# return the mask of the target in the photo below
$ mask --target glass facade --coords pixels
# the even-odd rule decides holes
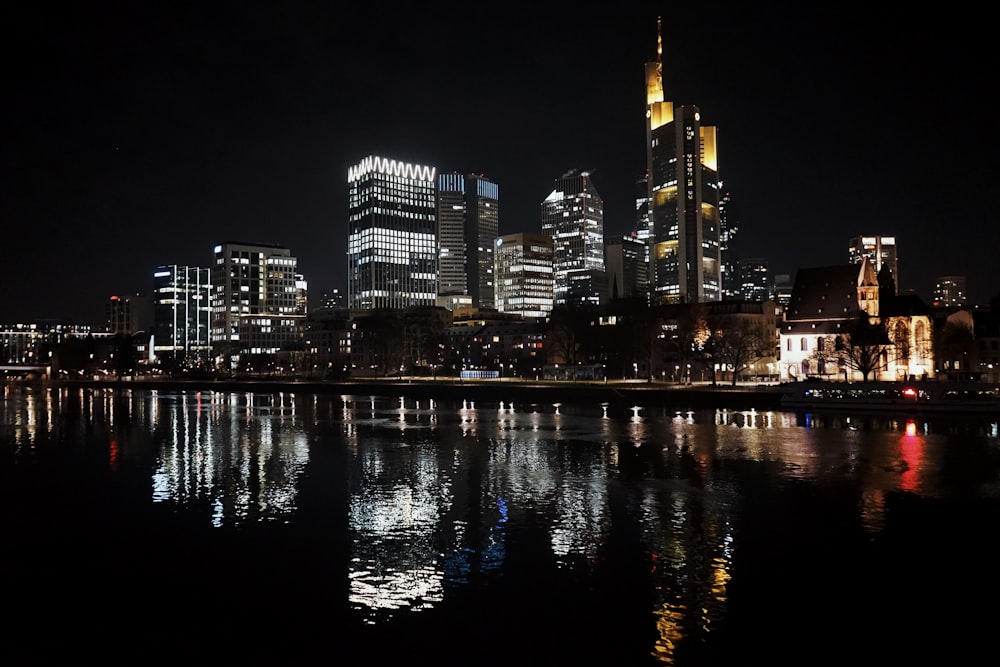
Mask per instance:
[[[234,361],[241,355],[273,354],[288,344],[301,341],[306,312],[304,292],[305,282],[297,272],[297,259],[291,256],[289,249],[273,245],[236,242],[227,242],[215,247],[215,261],[211,268],[212,300],[211,340],[214,354],[217,358],[229,356]]]
[[[158,358],[170,358],[176,361],[197,364],[208,360],[211,348],[209,334],[211,315],[211,281],[209,268],[174,265],[163,265],[155,268],[153,276],[153,353]]]
[[[499,312],[518,314],[526,318],[545,318],[552,312],[554,300],[553,252],[552,238],[544,234],[518,233],[499,237],[495,241],[496,308]]]
[[[438,291],[437,260],[438,255],[435,168],[370,156],[348,170],[349,203],[348,268],[348,307],[366,310],[434,305]]]
[[[554,189],[542,203],[542,232],[551,237],[553,246],[554,299],[556,305],[581,304],[599,305],[604,300],[604,215],[603,202],[587,172],[567,174],[556,180]]]
[[[493,246],[499,232],[498,186],[480,175],[441,174],[438,179],[437,227],[438,231],[438,293],[442,295],[469,295],[474,305],[481,308],[494,308],[494,269]]]

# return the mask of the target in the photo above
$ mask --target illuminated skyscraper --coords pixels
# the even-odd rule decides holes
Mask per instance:
[[[473,305],[480,308],[494,309],[494,264],[493,249],[499,230],[498,186],[482,175],[439,174],[438,181],[437,227],[438,233],[438,293],[444,296],[471,295]]]
[[[762,258],[746,258],[737,260],[736,269],[738,288],[737,298],[746,301],[752,301],[761,302],[770,299],[773,287],[769,272],[768,261]]]
[[[348,308],[365,310],[435,305],[438,290],[437,267],[437,235],[436,168],[370,156],[348,170],[349,209],[348,214]]]
[[[893,236],[872,235],[855,237],[850,240],[849,257],[850,262],[856,264],[860,263],[863,257],[867,257],[882,282],[883,270],[888,271],[894,284],[893,294],[899,294],[898,262],[896,241]]]
[[[260,355],[273,354],[287,344],[301,340],[307,310],[305,297],[306,285],[302,276],[297,273],[297,260],[288,249],[277,245],[229,241],[216,246],[214,250],[214,262],[211,268],[211,300],[212,304],[211,337],[212,351],[218,363],[225,365],[239,360],[242,355]]]
[[[637,191],[635,203],[635,225],[631,235],[635,240],[642,244],[643,250],[643,264],[640,281],[638,285],[639,290],[646,299],[648,304],[650,293],[650,240],[649,236],[651,231],[648,177],[645,172],[637,179],[636,184]],[[612,271],[608,267],[609,298],[615,298]],[[610,258],[606,254],[606,262],[610,262]]]
[[[604,256],[604,215],[603,202],[587,172],[572,171],[556,180],[554,189],[542,203],[542,232],[553,239],[553,266],[555,286],[555,304],[596,305],[601,303],[606,291]]]
[[[702,125],[698,106],[682,106],[675,110],[673,102],[665,101],[662,79],[662,38],[657,20],[657,60],[646,64],[647,104],[647,163],[650,215],[651,304],[719,301],[722,295],[721,270],[720,187],[717,159],[717,131],[715,127]]]
[[[180,363],[195,364],[208,361],[210,350],[209,330],[211,318],[211,281],[209,268],[175,265],[156,266],[153,277],[153,352],[158,359],[168,358]]]
[[[551,237],[547,234],[527,233],[517,233],[503,236],[495,240],[495,265],[497,310],[506,313],[514,313],[529,318],[546,318],[553,309],[554,289],[552,255],[553,246]]]
[[[720,247],[722,290],[722,300],[744,298],[741,293],[740,279],[737,273],[738,258],[734,256],[733,248],[734,240],[738,232],[738,226],[727,216],[727,207],[730,201],[730,193],[721,190],[723,182],[719,181],[721,195],[719,207],[720,219]]]

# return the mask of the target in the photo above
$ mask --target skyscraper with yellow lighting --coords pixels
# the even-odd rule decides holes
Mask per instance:
[[[657,59],[646,64],[647,167],[649,195],[648,239],[650,252],[649,282],[652,304],[720,301],[722,297],[720,209],[720,183],[717,158],[717,127],[702,125],[699,107],[691,105],[674,106],[673,102],[665,101],[662,74],[662,38],[658,19],[657,28]]]

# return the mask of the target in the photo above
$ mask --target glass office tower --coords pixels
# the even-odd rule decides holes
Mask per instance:
[[[698,107],[691,105],[674,107],[673,102],[665,101],[662,78],[662,39],[657,21],[657,60],[646,65],[647,101],[647,164],[650,212],[649,223],[651,300],[652,304],[708,302],[722,300],[721,255],[720,188],[717,159],[717,128],[703,125]]]
[[[437,261],[436,169],[370,155],[348,170],[348,308],[366,310],[435,305],[438,290]]]
[[[211,349],[209,334],[211,315],[211,281],[209,268],[175,265],[162,265],[155,268],[153,275],[153,352],[156,357],[162,359],[169,358],[180,364],[198,365],[208,361]]]
[[[555,180],[555,187],[542,203],[542,232],[550,236],[553,242],[553,265],[556,305],[599,305],[604,299],[606,292],[606,282],[604,258],[604,213],[603,202],[588,172],[572,171]]]
[[[499,231],[498,185],[483,176],[474,174],[465,175],[453,173],[440,175],[438,179],[437,229],[438,235],[438,293],[443,296],[470,295],[474,307],[494,309],[494,243]]]
[[[289,249],[277,245],[229,241],[214,247],[214,264],[211,268],[211,298],[212,306],[211,341],[216,363],[226,365],[237,362],[244,355],[256,356],[274,354],[284,346],[301,340],[307,309],[305,297],[306,284],[301,274],[297,273],[297,258],[292,256]]]
[[[496,238],[495,266],[497,311],[518,314],[526,318],[545,318],[552,312],[554,299],[553,258],[553,243],[550,235],[535,233],[515,233]]]

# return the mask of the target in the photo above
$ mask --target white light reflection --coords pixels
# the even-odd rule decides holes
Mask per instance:
[[[414,611],[430,608],[443,600],[443,572],[434,538],[444,509],[453,501],[449,481],[440,475],[435,456],[416,449],[404,473],[394,466],[387,466],[381,450],[374,448],[362,452],[361,486],[352,495],[348,512],[349,525],[353,534],[349,599],[352,604],[366,612],[365,621],[372,624],[377,622],[380,612],[404,609]]]
[[[551,541],[553,552],[560,557],[579,555],[585,557],[588,562],[596,560],[600,547],[606,540],[610,527],[608,500],[608,481],[606,475],[597,465],[590,470],[591,474],[586,480],[570,478],[564,480],[557,490],[555,499],[557,515],[551,533]]]
[[[179,397],[157,396],[149,413],[157,415],[157,426],[167,428],[170,437],[162,444],[151,480],[153,502],[183,505],[209,504],[214,509],[210,520],[214,526],[236,525],[246,522],[288,521],[297,507],[298,481],[309,460],[308,438],[295,422],[294,396],[281,394],[256,396],[249,393],[212,394],[210,410],[202,410],[203,396],[200,392]]]
[[[634,447],[638,448],[642,446],[647,437],[646,432],[646,420],[640,414],[642,409],[641,406],[632,406],[631,410],[632,414],[629,421],[628,427],[629,437]]]
[[[478,420],[478,415],[473,401],[464,400],[462,408],[459,410],[460,420],[460,426],[462,430],[463,436],[473,436],[476,432],[476,424]]]

